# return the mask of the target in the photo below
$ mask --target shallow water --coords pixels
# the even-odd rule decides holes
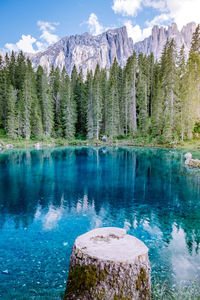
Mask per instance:
[[[181,282],[195,279],[200,282],[200,170],[188,169],[184,164],[183,152],[176,150],[148,149],[139,148],[75,148],[54,149],[25,151],[13,151],[0,154],[0,299],[61,299],[66,285],[67,273],[71,250],[76,236],[94,228],[105,226],[114,226],[126,228],[128,233],[137,237],[146,243],[150,250],[149,254],[152,268],[152,275],[161,281],[167,280],[169,286],[177,285]]]

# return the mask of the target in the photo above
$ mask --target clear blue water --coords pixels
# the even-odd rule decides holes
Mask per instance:
[[[152,268],[152,275],[162,282],[166,279],[170,286],[176,285],[183,281],[200,280],[200,170],[188,169],[184,164],[183,152],[175,150],[147,149],[141,148],[103,148],[99,149],[87,148],[61,148],[55,149],[5,152],[0,154],[0,299],[60,299],[65,289],[70,255],[75,238],[81,234],[94,228],[105,226],[115,226],[126,228],[128,233],[137,237],[146,243],[150,250],[149,254]]]

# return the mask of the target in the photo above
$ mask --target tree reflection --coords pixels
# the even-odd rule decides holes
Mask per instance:
[[[125,221],[134,229],[134,224],[141,225],[147,220],[150,227],[158,227],[162,235],[162,241],[168,245],[173,238],[173,226],[184,231],[189,253],[195,250],[198,254],[200,242],[200,172],[187,169],[182,161],[182,152],[157,149],[98,148],[76,148],[51,149],[36,151],[17,151],[0,154],[0,227],[10,218],[14,219],[16,228],[20,226],[27,227],[34,221],[39,209],[46,214],[47,219],[54,214],[54,218],[62,218],[58,211],[64,211],[69,213],[74,210],[78,212],[93,209],[97,216],[101,216],[102,224],[112,220],[113,225],[117,219],[119,225]]]

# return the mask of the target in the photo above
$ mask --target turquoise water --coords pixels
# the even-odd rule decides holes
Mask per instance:
[[[149,254],[152,268],[152,276],[162,282],[166,280],[169,286],[175,286],[184,281],[196,280],[200,282],[200,170],[188,169],[184,164],[183,152],[175,150],[147,149],[141,148],[61,148],[57,149],[6,152],[0,154],[0,299],[61,299],[66,285],[67,273],[71,251],[75,238],[79,235],[94,228],[105,226],[115,226],[126,228],[129,234],[134,235],[146,243],[150,250]]]

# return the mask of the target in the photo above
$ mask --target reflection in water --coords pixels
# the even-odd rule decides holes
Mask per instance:
[[[135,235],[146,243],[150,249],[150,256],[153,274],[157,274],[160,280],[168,279],[171,284],[197,277],[200,281],[200,256],[199,252],[200,238],[200,171],[185,168],[182,152],[157,149],[123,149],[103,148],[99,149],[87,148],[62,148],[64,149],[33,151],[15,151],[0,154],[0,230],[1,234],[0,249],[0,270],[9,269],[9,275],[0,274],[0,283],[2,278],[4,283],[0,285],[0,296],[9,299],[8,290],[18,299],[36,288],[42,296],[48,288],[58,294],[64,290],[67,267],[74,239],[79,235],[93,228],[104,226],[113,226],[124,227],[131,234]]]

